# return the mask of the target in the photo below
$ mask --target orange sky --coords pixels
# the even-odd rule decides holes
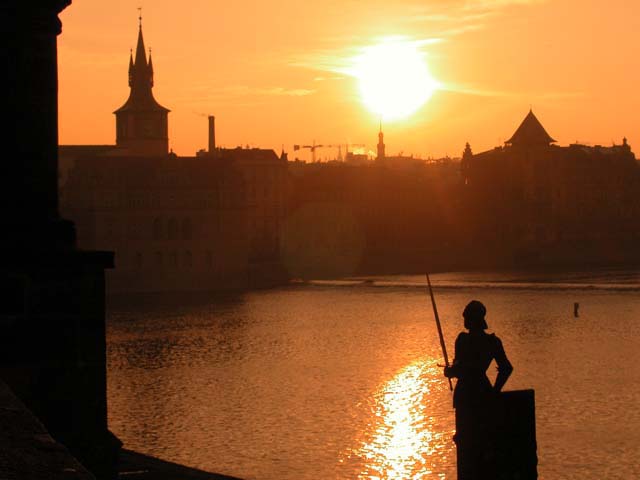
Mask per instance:
[[[61,14],[63,32],[59,38],[60,144],[115,144],[115,111],[128,98],[127,74],[129,51],[136,44],[138,6],[142,6],[145,45],[152,48],[155,76],[154,96],[169,109],[170,146],[180,155],[191,155],[207,145],[207,114],[216,115],[218,145],[230,147],[245,145],[291,150],[295,143],[363,143],[375,151],[378,119],[360,102],[356,79],[337,72],[360,49],[386,36],[401,35],[413,40],[424,40],[430,71],[443,86],[415,115],[384,125],[387,154],[413,154],[423,156],[459,156],[468,140],[475,153],[499,145],[510,136],[531,107],[551,135],[563,145],[577,141],[608,145],[626,135],[633,149],[640,152],[640,93],[640,70],[637,47],[640,28],[640,4],[626,0],[610,0],[605,4],[598,0],[366,0],[315,0],[229,1],[202,0],[115,0],[97,2],[77,0]],[[335,156],[335,150],[320,151],[319,157]]]

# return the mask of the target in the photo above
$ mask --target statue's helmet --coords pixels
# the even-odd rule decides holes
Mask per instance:
[[[486,311],[486,307],[479,301],[473,300],[468,303],[463,312],[464,323],[464,327],[469,330],[474,329],[487,329],[488,327],[485,319]]]

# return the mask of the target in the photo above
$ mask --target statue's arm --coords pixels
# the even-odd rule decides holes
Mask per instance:
[[[507,357],[505,352],[501,341],[496,337],[497,344],[496,347],[495,360],[497,364],[498,374],[494,385],[494,389],[496,392],[500,392],[510,376],[513,371],[513,367]]]

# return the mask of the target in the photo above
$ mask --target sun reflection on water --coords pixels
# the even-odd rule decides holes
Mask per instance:
[[[443,400],[443,386],[441,370],[437,366],[435,361],[427,361],[423,359],[415,362],[405,367],[375,393],[372,408],[372,421],[364,433],[361,445],[357,448],[348,452],[346,456],[351,460],[360,459],[363,466],[358,478],[363,479],[402,479],[447,478],[444,466],[449,463],[449,457],[452,453],[452,436],[454,432],[445,419],[437,417],[435,403]]]

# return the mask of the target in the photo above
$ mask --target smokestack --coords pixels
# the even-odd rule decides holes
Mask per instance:
[[[209,153],[214,153],[215,151],[216,146],[215,139],[215,117],[209,114],[208,119],[209,128],[208,143],[208,149]]]

